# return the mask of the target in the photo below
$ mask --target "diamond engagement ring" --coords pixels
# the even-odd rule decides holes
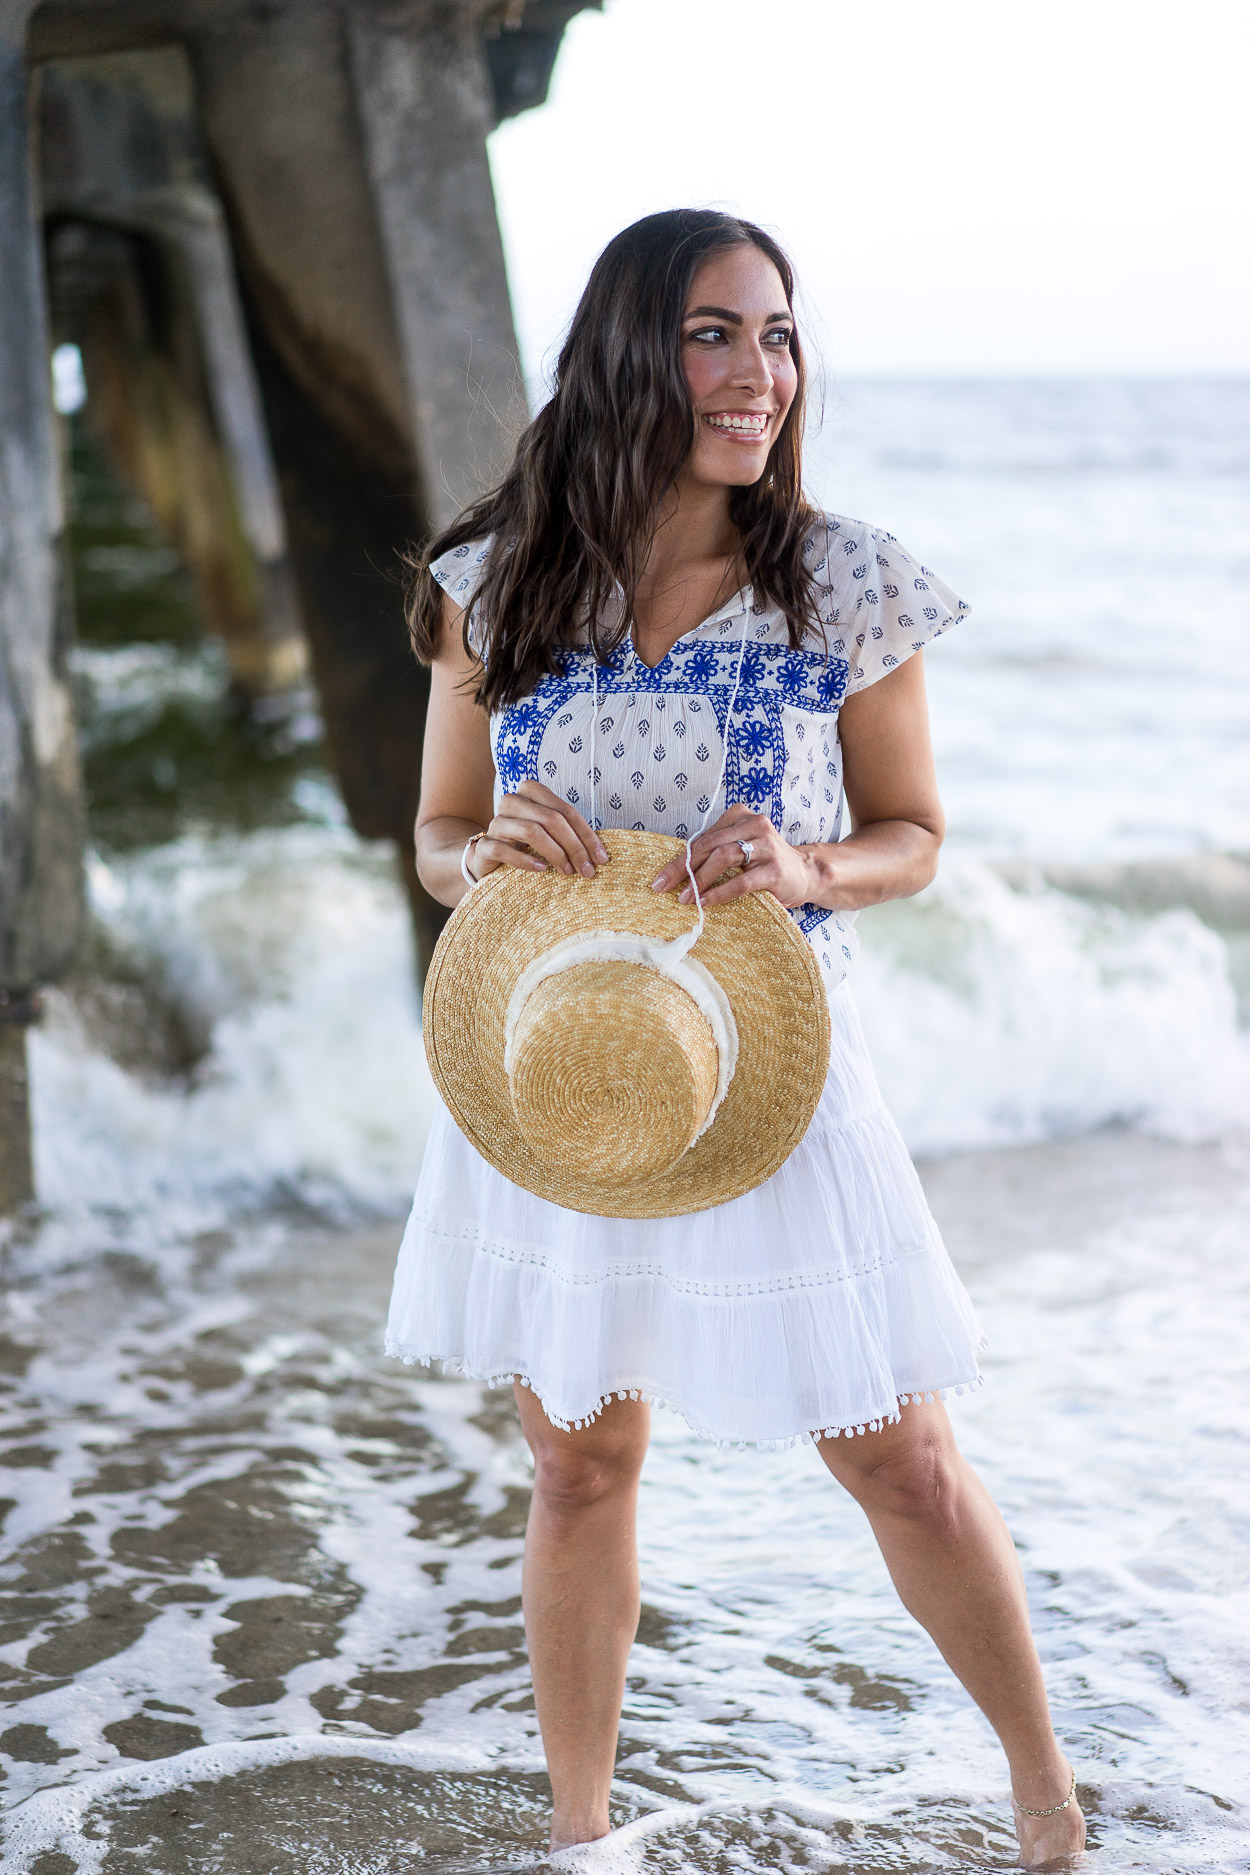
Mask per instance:
[[[753,842],[746,840],[739,840],[738,843],[741,848],[743,856],[743,869],[745,870],[751,863],[753,852]]]

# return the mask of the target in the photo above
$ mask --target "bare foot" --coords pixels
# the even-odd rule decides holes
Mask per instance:
[[[1069,1869],[1085,1848],[1086,1840],[1085,1820],[1074,1793],[1068,1804],[1047,1816],[1033,1816],[1014,1807],[1014,1818],[1020,1849],[1020,1865],[1026,1869]]]
[[[594,1823],[587,1823],[580,1827],[567,1825],[558,1832],[553,1826],[548,1847],[548,1854],[555,1854],[600,1840],[611,1832],[611,1823],[601,1827]]]

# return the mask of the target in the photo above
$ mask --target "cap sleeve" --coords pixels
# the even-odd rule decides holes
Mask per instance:
[[[825,595],[817,606],[831,652],[845,659],[849,669],[847,696],[878,681],[971,610],[945,582],[909,554],[891,534],[842,517],[827,516],[825,541],[817,541],[815,576]]]
[[[482,577],[491,546],[490,538],[460,545],[444,553],[430,563],[429,572],[462,610],[469,604]]]

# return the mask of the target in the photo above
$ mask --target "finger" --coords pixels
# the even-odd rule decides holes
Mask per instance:
[[[501,814],[492,822],[489,830],[491,837],[509,842],[521,848],[529,847],[557,870],[570,875],[576,870],[575,865],[556,835],[542,820]]]
[[[549,831],[560,840],[577,870],[593,877],[596,863],[608,863],[609,856],[601,840],[576,808],[536,781],[527,780],[520,785],[513,799],[529,803],[540,812]]]
[[[599,836],[574,805],[535,780],[528,779],[520,784],[517,793],[521,798],[534,801],[539,805],[555,811],[568,821],[582,842],[589,857],[597,859],[599,863],[607,863],[610,857]]]
[[[588,877],[595,876],[595,863],[567,817],[557,809],[544,807],[532,802],[518,801],[514,798],[508,804],[514,811],[508,815],[509,836],[527,842],[543,852],[560,870],[570,874],[576,872]]]
[[[699,881],[699,891],[703,891],[703,872],[720,854],[720,864],[714,864],[710,877],[718,880],[726,866],[736,866],[742,862],[742,849],[736,840],[718,840],[717,846],[708,846],[709,834],[700,834],[690,850],[690,865],[686,860],[686,853],[678,853],[652,881],[652,892],[671,892],[677,884],[690,895],[690,873]]]
[[[535,801],[542,805],[560,808],[566,805],[562,798],[536,779],[528,777],[519,782],[515,797]]]
[[[557,843],[568,862],[568,870],[590,877],[594,876],[596,869],[590,849],[569,818],[569,813],[554,809],[541,808],[534,811],[541,816],[540,824],[548,838]],[[592,838],[587,827],[587,839]]]
[[[693,855],[694,862],[693,869],[701,887],[705,881],[709,884],[714,883],[728,867],[744,867],[747,862],[741,839],[730,833],[721,836],[716,843]],[[757,848],[753,862],[759,866],[764,856]]]
[[[764,821],[741,804],[736,804],[724,813],[713,826],[692,840],[690,851],[691,863],[696,870],[712,852],[724,848],[733,849],[741,859],[740,838],[763,837],[760,833],[750,831],[761,827],[771,832],[771,823]],[[682,851],[669,860],[653,882],[653,890],[659,892],[670,890],[687,876],[686,854]]]
[[[547,861],[522,847],[500,838],[484,836],[476,843],[471,870],[476,869],[476,877],[485,877],[489,871],[505,866],[535,871],[549,869]]]
[[[745,871],[743,857],[736,843],[731,847],[723,848],[708,856],[703,865],[695,868],[694,875],[700,896],[706,904],[708,894],[724,877],[727,872],[735,868]],[[678,895],[678,903],[689,903],[693,901],[693,894],[688,876]],[[764,869],[758,860],[751,866],[752,882],[757,879]],[[745,889],[756,889],[753,883]]]
[[[757,879],[757,869],[753,865],[749,873],[742,873],[709,888],[706,892],[701,889],[701,900],[705,909],[727,902],[735,898],[773,889],[766,879]]]
[[[756,851],[761,854],[774,833],[770,823],[765,823],[764,831],[760,832],[756,818],[738,820],[736,825],[723,828],[714,838],[711,832],[695,843],[692,852],[696,867],[703,865],[718,855],[727,855],[724,864],[745,864],[747,860],[743,842],[753,841]]]

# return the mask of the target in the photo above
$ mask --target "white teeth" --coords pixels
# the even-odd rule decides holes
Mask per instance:
[[[762,434],[767,425],[767,416],[716,416],[707,418],[711,426],[750,432],[756,434]]]

